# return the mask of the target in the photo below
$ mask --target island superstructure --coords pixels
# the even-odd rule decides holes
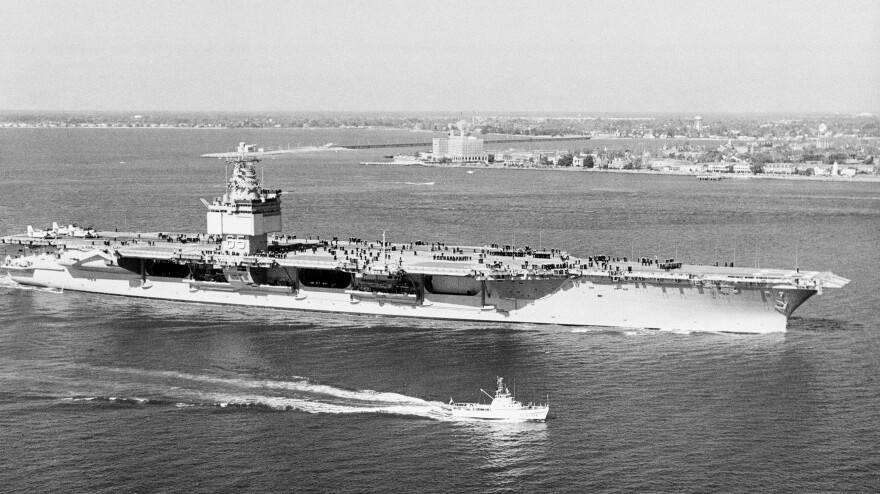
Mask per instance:
[[[300,310],[475,321],[756,333],[785,331],[788,318],[802,302],[825,289],[842,287],[850,281],[828,272],[687,265],[672,260],[638,259],[600,255],[577,258],[561,250],[493,244],[474,246],[418,241],[390,243],[384,237],[370,240],[355,238],[304,239],[281,233],[282,191],[263,189],[254,167],[261,154],[242,142],[237,152],[224,155],[235,165],[224,194],[209,201],[201,199],[207,208],[207,233],[127,233],[100,231],[85,235],[27,233],[3,237],[1,243],[27,247],[28,255],[9,257],[0,265],[0,275],[26,285],[142,298]]]

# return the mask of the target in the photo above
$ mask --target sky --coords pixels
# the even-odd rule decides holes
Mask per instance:
[[[81,1],[0,0],[0,110],[128,111],[143,110],[194,111],[436,111],[693,112],[880,112],[880,1],[669,0],[637,1],[548,0],[340,1]]]

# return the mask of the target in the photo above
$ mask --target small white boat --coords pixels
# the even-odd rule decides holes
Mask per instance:
[[[456,403],[451,398],[448,405],[450,412],[453,417],[489,420],[516,421],[544,421],[549,411],[549,403],[543,404],[536,404],[530,403],[525,405],[517,401],[504,384],[502,377],[498,377],[496,392],[494,398],[481,388],[481,392],[492,398],[491,404],[473,403]]]

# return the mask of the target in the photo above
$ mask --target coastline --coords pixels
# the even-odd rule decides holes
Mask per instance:
[[[495,169],[612,173],[685,176],[696,178],[708,174],[704,172],[697,173],[693,172],[684,173],[671,171],[636,169],[638,170],[584,168],[580,167],[563,167],[551,165],[531,166],[512,166],[494,163],[398,163],[390,162],[360,162],[365,166],[416,166],[479,169]],[[79,126],[61,127],[39,126],[0,126],[0,131],[5,129],[18,130],[69,130],[73,129],[92,130],[208,130],[243,131],[296,130],[312,131],[327,130],[341,130],[398,131],[416,133],[435,133],[428,130],[400,129],[392,127],[284,127],[280,128],[268,127],[185,127],[167,126],[157,127]],[[838,182],[860,182],[875,183],[880,182],[880,175],[870,175],[864,174],[853,177],[831,176],[783,175],[753,174],[747,175],[741,174],[723,173],[721,179],[757,179]],[[600,136],[593,139],[610,140],[628,140],[633,138]],[[491,134],[502,137],[520,137],[513,134]],[[677,139],[652,139],[650,141],[674,141]],[[702,137],[698,140],[726,140]],[[531,136],[539,138],[549,138],[552,136]],[[333,151],[347,150],[344,147]]]
[[[601,169],[576,167],[563,167],[550,165],[546,166],[509,166],[501,164],[455,163],[396,163],[390,162],[360,162],[364,166],[418,166],[444,168],[460,168],[477,170],[482,169],[497,169],[570,172],[635,174],[654,175],[669,175],[695,178],[701,176],[707,175],[707,173],[684,173],[668,171],[664,171]],[[846,182],[868,182],[875,183],[880,182],[880,175],[865,175],[853,177],[844,177],[793,175],[737,175],[728,173],[720,175],[723,179],[742,180],[762,179],[779,180]]]

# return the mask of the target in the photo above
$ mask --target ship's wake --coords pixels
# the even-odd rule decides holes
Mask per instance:
[[[0,275],[0,288],[13,288],[17,287],[21,285],[13,280],[10,276]]]
[[[63,290],[57,288],[43,287],[18,283],[10,277],[4,276],[0,276],[0,289],[13,289],[27,291],[39,291],[51,293],[63,293]]]
[[[312,382],[306,377],[294,376],[289,380],[257,379],[246,377],[225,377],[167,371],[151,371],[123,368],[97,368],[125,381],[131,378],[137,381],[130,385],[139,389],[149,386],[159,392],[159,396],[149,392],[149,397],[140,397],[132,393],[128,396],[121,392],[118,396],[78,396],[69,399],[82,402],[111,403],[115,405],[162,405],[178,407],[262,408],[283,411],[295,411],[318,414],[384,414],[417,417],[441,421],[452,420],[445,405],[440,402],[430,401],[397,393],[368,390],[352,390]],[[130,386],[119,382],[126,388]]]
[[[308,398],[304,397],[296,398],[260,395],[241,395],[209,394],[204,396],[222,407],[235,406],[263,405],[278,410],[297,411],[318,414],[384,414],[417,417],[443,421],[452,419],[442,403],[425,401],[410,396],[410,402],[387,402],[379,400],[364,398],[353,400],[349,399],[336,401],[316,398]]]

